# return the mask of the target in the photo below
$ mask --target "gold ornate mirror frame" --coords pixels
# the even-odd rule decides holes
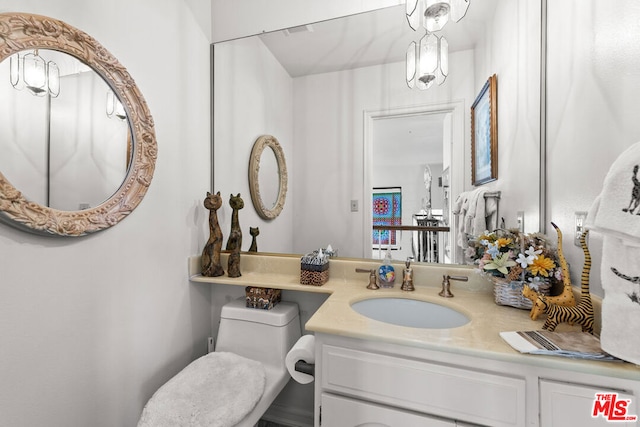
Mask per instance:
[[[133,138],[132,161],[124,181],[116,192],[107,200],[96,207],[80,211],[62,211],[43,206],[29,200],[0,173],[0,220],[21,229],[39,234],[65,236],[81,236],[106,229],[116,224],[133,211],[142,200],[152,180],[157,154],[157,148],[153,120],[143,96],[124,66],[91,36],[59,20],[38,15],[17,13],[0,14],[0,62],[17,52],[39,48],[56,50],[73,56],[88,65],[109,84],[125,108]]]
[[[253,204],[259,216],[264,219],[275,219],[281,212],[284,206],[286,195],[288,182],[286,165],[284,153],[281,146],[276,138],[270,135],[263,135],[258,138],[254,144],[251,152],[249,166],[249,180],[250,192]],[[262,153],[266,147],[271,148],[274,152],[278,168],[279,188],[276,202],[272,209],[266,209],[260,193],[259,178],[260,161]]]

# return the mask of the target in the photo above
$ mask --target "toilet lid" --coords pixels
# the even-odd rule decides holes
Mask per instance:
[[[152,397],[144,408],[138,427],[156,427],[211,426],[224,427],[236,425],[254,408],[261,398],[265,388],[266,376],[262,363],[228,352],[212,352],[194,361],[159,389]]]

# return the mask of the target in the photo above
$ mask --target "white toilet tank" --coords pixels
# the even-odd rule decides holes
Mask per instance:
[[[247,308],[245,298],[240,298],[224,305],[221,312],[221,318],[215,351],[231,352],[261,362],[266,365],[285,368],[285,357],[301,335],[298,304],[291,302],[280,302],[270,310]]]

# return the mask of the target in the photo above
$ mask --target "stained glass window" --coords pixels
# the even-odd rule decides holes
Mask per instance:
[[[373,188],[372,197],[373,225],[402,225],[402,192],[401,187],[387,187],[385,188]],[[372,244],[375,249],[381,246],[384,248],[400,249],[399,232],[394,230],[372,230]]]

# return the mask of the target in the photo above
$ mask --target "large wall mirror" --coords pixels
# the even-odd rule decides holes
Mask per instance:
[[[153,121],[144,99],[126,69],[102,46],[87,34],[61,21],[37,15],[12,13],[0,15],[0,146],[0,219],[10,225],[39,234],[65,236],[81,236],[111,227],[128,215],[141,201],[152,179],[157,151]]]
[[[475,189],[471,183],[470,107],[489,76],[497,73],[500,101],[500,179],[484,186],[502,193],[500,213],[508,226],[515,226],[517,212],[525,212],[525,231],[538,231],[541,219],[540,160],[540,75],[541,1],[484,0],[472,2],[466,16],[458,23],[449,22],[442,32],[449,41],[449,75],[444,84],[422,91],[407,88],[404,58],[409,43],[423,37],[407,26],[404,4],[351,16],[214,44],[214,151],[213,170],[215,191],[236,192],[240,176],[233,170],[245,166],[253,142],[262,133],[276,134],[290,160],[288,208],[293,212],[289,224],[278,221],[261,226],[262,250],[301,253],[331,244],[342,257],[373,258],[371,236],[373,187],[401,187],[406,216],[402,224],[411,224],[411,216],[422,209],[429,190],[425,188],[425,170],[430,170],[432,208],[440,210],[455,233],[455,226],[450,213],[452,204],[461,192]],[[393,252],[394,259],[404,259],[405,253]],[[269,229],[277,227],[278,231],[270,238]],[[400,245],[408,250],[410,240]]]

